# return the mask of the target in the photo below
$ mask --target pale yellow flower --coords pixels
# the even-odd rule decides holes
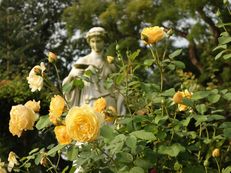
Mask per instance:
[[[29,101],[27,101],[24,105],[30,108],[35,112],[38,113],[40,109],[40,101],[36,102],[34,99],[33,101],[31,100]]]
[[[32,109],[27,107],[23,105],[15,105],[17,106],[12,106],[10,113],[9,130],[13,135],[13,136],[16,135],[19,137],[20,137],[23,131],[29,130],[33,130],[33,127],[35,122],[38,118],[38,116]]]
[[[70,136],[73,139],[79,142],[88,142],[93,141],[98,137],[99,131],[101,124],[103,121],[104,117],[99,113],[95,112],[92,108],[87,105],[82,105],[84,106],[78,107],[76,106],[71,108],[68,113],[65,120],[66,124],[67,132]]]
[[[57,120],[62,114],[64,110],[65,106],[65,102],[64,98],[59,95],[55,95],[51,100],[50,104],[49,117],[50,121],[55,124],[57,124]]]
[[[158,26],[153,26],[155,27],[147,27],[142,30],[141,35],[141,39],[145,41],[146,44],[153,44],[159,41],[164,38],[165,34],[164,29]]]
[[[67,133],[66,126],[64,125],[60,125],[62,126],[56,126],[54,130],[56,137],[56,138],[60,145],[61,144],[70,144],[72,140],[68,134]]]
[[[110,56],[107,56],[107,61],[110,65],[114,60],[114,57]]]
[[[1,173],[7,173],[5,168],[4,167],[5,163],[3,161],[2,163],[0,158],[0,172]]]
[[[95,111],[100,113],[101,112],[102,112],[106,109],[107,105],[107,104],[106,100],[102,97],[98,99],[94,102],[93,107]]]
[[[14,165],[18,165],[17,156],[14,152],[11,151],[8,156],[8,160],[9,164],[8,162],[8,168],[7,168],[9,172],[11,172],[14,166]]]
[[[55,62],[56,60],[57,62],[57,55],[52,52],[49,52],[48,55],[48,61],[51,63]]]
[[[192,95],[192,93],[187,90],[180,92],[179,90],[173,97],[173,99],[174,103],[178,104],[178,107],[179,111],[185,111],[187,108],[187,106],[183,104],[182,103],[182,99],[184,98],[191,99]]]
[[[41,91],[40,90],[42,89],[43,85],[43,77],[42,77],[45,70],[46,69],[44,64],[45,63],[41,62],[40,65],[41,66],[37,65],[35,67],[34,66],[30,72],[28,77],[27,78],[29,84],[29,88],[30,87],[32,92],[33,92],[37,90]]]

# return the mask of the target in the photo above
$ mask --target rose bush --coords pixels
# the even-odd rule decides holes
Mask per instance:
[[[106,82],[105,86],[124,96],[127,112],[124,116],[118,115],[114,108],[107,105],[105,99],[99,98],[91,108],[89,105],[69,107],[61,91],[56,90],[48,83],[45,75],[42,75],[52,92],[56,94],[51,100],[49,114],[41,116],[36,124],[36,128],[43,134],[47,130],[54,131],[57,140],[57,144],[34,149],[27,156],[20,159],[21,166],[20,169],[23,169],[27,163],[34,159],[36,164],[41,164],[52,172],[66,172],[67,170],[71,172],[76,172],[139,173],[151,172],[184,173],[228,173],[231,169],[230,165],[231,161],[230,151],[231,129],[231,125],[229,120],[225,115],[231,113],[224,109],[224,105],[230,106],[230,99],[231,92],[230,88],[206,88],[198,84],[194,74],[190,72],[184,72],[185,65],[177,57],[181,54],[181,50],[172,51],[167,46],[163,53],[159,48],[160,44],[154,44],[166,37],[167,42],[170,36],[166,34],[162,28],[156,27],[144,28],[141,32],[141,39],[147,43],[147,47],[150,51],[150,57],[140,62],[138,59],[140,50],[133,52],[127,52],[126,57],[121,54],[117,45],[117,58],[113,60],[119,68],[118,72],[111,75]],[[23,126],[21,119],[21,114],[13,113],[10,129],[19,126],[14,133],[20,136],[23,130],[28,128]],[[158,75],[158,81],[155,83],[150,80],[145,81],[135,73],[137,69],[143,73],[147,73],[146,69],[154,69],[154,74],[149,74],[151,80],[154,75]],[[69,161],[73,161],[73,165],[60,170],[58,166],[61,155]],[[30,107],[28,102],[27,106],[20,105],[17,109],[24,110],[24,116],[30,119],[28,115],[36,115]],[[169,76],[176,79],[171,86],[165,84],[169,81]],[[70,87],[63,86],[62,92],[71,90],[72,86]],[[58,161],[51,159],[56,156]],[[29,123],[31,128],[35,124]],[[51,63],[55,66],[55,61]]]

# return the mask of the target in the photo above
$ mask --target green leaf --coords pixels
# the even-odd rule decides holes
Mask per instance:
[[[161,121],[164,122],[168,119],[168,116],[157,115],[155,118],[154,122],[157,124],[161,122]]]
[[[77,80],[76,78],[73,82],[73,86],[78,88],[81,89],[84,87],[84,83],[82,79],[77,78]]]
[[[121,74],[117,76],[115,81],[117,85],[120,85],[124,79],[124,76]]]
[[[198,100],[202,99],[206,97],[209,97],[207,96],[211,93],[208,91],[197,91],[199,92],[195,92],[192,96],[192,100]]]
[[[204,115],[197,115],[193,117],[195,118],[194,119],[198,122],[196,122],[196,126],[198,126],[200,123],[205,122],[208,120],[208,116]]]
[[[221,115],[213,114],[214,115],[209,115],[208,117],[208,121],[213,121],[216,120],[214,121],[220,120],[224,120],[225,118],[225,117]]]
[[[229,36],[222,36],[224,37],[220,37],[218,38],[219,44],[226,44],[230,42],[231,42],[231,37]]]
[[[152,162],[151,164],[150,160],[145,160],[144,158],[140,159],[142,158],[138,158],[134,161],[134,165],[140,167],[148,169],[149,168],[152,166]]]
[[[122,162],[129,163],[133,161],[133,156],[129,153],[125,152],[121,152],[117,154],[117,158],[119,162]]]
[[[218,94],[213,94],[208,96],[208,101],[212,103],[215,103],[219,101],[221,96]]]
[[[105,125],[103,127],[102,125],[100,132],[103,137],[107,139],[112,139],[115,135],[111,126]]]
[[[78,155],[79,148],[75,146],[70,146],[72,147],[68,148],[67,155],[68,160],[72,161],[76,160],[76,159]]]
[[[130,148],[131,148],[132,153],[134,153],[136,149],[137,139],[136,137],[131,135],[131,136],[128,137],[126,141],[126,145]]]
[[[227,49],[227,45],[219,45],[212,50],[214,51],[220,49]]]
[[[170,97],[174,95],[175,93],[175,89],[173,88],[169,88],[171,89],[166,90],[161,94],[164,96],[170,96]]]
[[[231,128],[231,122],[226,122],[222,123],[219,127],[220,128]]]
[[[135,131],[129,134],[132,135],[140,139],[147,140],[156,140],[156,138],[153,133],[144,131],[145,130],[141,130],[139,131]]]
[[[175,65],[173,64],[168,64],[167,66],[170,70],[174,70],[175,69]]]
[[[223,173],[230,173],[231,171],[231,166],[226,167],[225,170],[223,167],[222,172]]]
[[[188,166],[184,168],[183,169],[183,173],[205,173],[204,167],[200,165],[195,166],[191,165],[189,166]]]
[[[181,69],[184,69],[185,68],[185,64],[183,62],[179,61],[172,61],[173,64],[175,64],[175,66]]]
[[[181,54],[182,50],[183,49],[177,49],[177,50],[170,54],[169,53],[169,58],[172,59],[177,56]]]
[[[231,54],[227,54],[222,57],[226,60],[230,58],[231,58]]]
[[[32,150],[29,152],[29,156],[30,155],[38,151],[39,149],[40,148],[36,148]]]
[[[182,103],[186,105],[187,106],[193,107],[193,101],[192,100],[185,97],[182,99]]]
[[[128,172],[131,173],[144,173],[144,172],[143,168],[139,167],[134,167]]]
[[[231,126],[230,128],[226,128],[223,130],[224,136],[224,137],[229,138],[231,138]]]
[[[205,104],[199,104],[201,105],[196,105],[196,109],[199,113],[203,115],[207,110],[207,108]]]
[[[215,60],[219,59],[223,54],[224,53],[228,51],[226,50],[224,50],[220,52],[215,56]]]
[[[146,59],[144,62],[145,67],[146,66],[150,66],[154,63],[154,59]]]
[[[40,117],[37,123],[36,122],[36,127],[39,131],[40,130],[47,127],[51,125],[51,123],[49,119],[49,115],[45,115],[47,116],[40,116]]]
[[[184,152],[185,151],[185,147],[184,147],[180,144],[178,143],[176,143],[170,146],[161,145],[158,149],[158,151],[161,155],[162,154],[168,155],[172,157],[176,157],[180,152]]]
[[[140,51],[140,49],[138,49],[134,52],[127,58],[131,59],[129,60],[133,62],[138,55],[139,55]]]
[[[66,173],[66,172],[69,168],[69,166],[66,166],[62,171],[62,173]]]
[[[73,87],[73,79],[72,81],[67,83],[62,86],[62,89],[64,93],[67,93],[71,91]]]
[[[224,95],[224,99],[228,100],[229,102],[231,99],[231,93],[227,93]]]
[[[65,147],[65,145],[58,144],[58,145],[48,151],[47,154],[48,156],[53,154]]]
[[[186,119],[182,120],[181,119],[181,124],[186,127],[187,127],[192,117],[187,117]]]

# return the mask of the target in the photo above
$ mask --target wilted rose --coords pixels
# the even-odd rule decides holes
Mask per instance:
[[[18,162],[16,158],[18,156],[13,152],[11,151],[8,156],[8,160],[9,164],[8,162],[8,168],[7,168],[9,172],[11,172],[14,166],[14,165],[18,165]]]

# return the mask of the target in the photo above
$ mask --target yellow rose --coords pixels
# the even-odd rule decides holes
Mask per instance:
[[[182,92],[177,91],[179,92],[175,93],[175,95],[173,97],[173,101],[178,104],[182,103],[183,96]]]
[[[164,29],[158,26],[153,26],[155,27],[148,27],[143,29],[141,33],[141,39],[145,41],[146,44],[153,44],[159,41],[164,38],[165,34],[164,30],[162,30]]]
[[[78,107],[76,106],[71,108],[68,113],[65,120],[66,124],[67,132],[71,138],[79,142],[88,142],[93,141],[97,138],[101,124],[103,119],[102,115],[96,112],[90,107],[88,105],[84,105],[80,107]]]
[[[31,101],[31,100],[27,102],[24,104],[25,106],[31,108],[34,112],[38,113],[40,109],[40,101],[36,102],[35,100]]]
[[[176,93],[175,94],[173,97],[173,102],[179,105],[178,106],[179,111],[185,111],[187,108],[187,106],[183,104],[182,103],[182,99],[184,98],[188,98],[189,100],[192,96],[192,93],[187,90],[181,92],[179,91]]]
[[[107,61],[110,65],[114,60],[114,57],[110,56],[107,56]]]
[[[212,151],[212,157],[220,157],[220,149],[216,148]]]
[[[18,156],[13,152],[11,151],[8,156],[8,162],[9,160],[8,167],[8,171],[11,172],[12,168],[13,170],[14,165],[18,165],[18,162],[16,158]]]
[[[35,122],[38,118],[38,116],[32,109],[27,107],[23,105],[15,105],[17,106],[12,106],[10,113],[9,130],[13,135],[13,136],[16,135],[19,137],[20,137],[23,131],[29,130],[33,130],[33,127]]]
[[[35,68],[34,66],[30,72],[28,77],[27,78],[29,84],[29,88],[30,87],[32,92],[36,91],[37,90],[41,91],[40,90],[42,89],[43,85],[43,77],[42,77],[45,70],[46,69],[44,64],[45,63],[41,62],[39,67],[39,65],[36,65]],[[39,75],[38,73],[39,70]]]
[[[56,60],[57,62],[57,55],[52,52],[49,52],[48,55],[48,61],[51,63],[55,62]]]
[[[105,121],[108,123],[113,123],[116,117],[116,112],[117,112],[115,108],[112,106],[110,106],[106,109],[108,110],[105,114]]]
[[[106,109],[107,105],[106,100],[102,97],[98,99],[94,102],[94,103],[93,107],[95,111],[100,113],[104,111]]]
[[[67,133],[66,126],[64,125],[60,125],[62,126],[56,126],[54,130],[56,136],[57,142],[58,140],[59,144],[70,144],[71,142],[72,141],[70,137]]]
[[[65,104],[65,100],[59,95],[55,95],[51,100],[50,104],[49,117],[50,121],[55,124],[57,124],[57,118],[59,118],[62,114],[64,110]]]

